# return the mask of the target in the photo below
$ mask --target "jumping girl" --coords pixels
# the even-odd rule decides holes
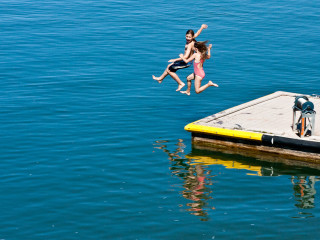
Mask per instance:
[[[175,91],[179,91],[186,85],[180,79],[176,73],[177,70],[191,66],[191,63],[187,63],[183,61],[181,57],[180,58],[172,59],[169,60],[170,63],[164,71],[162,75],[160,77],[156,77],[152,75],[153,79],[161,83],[166,76],[169,75],[178,83],[178,87]],[[195,38],[199,36],[203,29],[206,29],[208,26],[206,24],[202,24],[201,28],[194,35],[194,31],[190,29],[186,33],[186,41],[184,55],[182,55],[186,58],[189,58],[194,52],[194,43],[196,42]]]
[[[205,60],[210,58],[211,56],[210,49],[211,51],[212,45],[211,43],[207,48],[206,43],[209,41],[204,41],[206,42],[195,42],[194,45],[195,52],[192,56],[187,59],[185,58],[183,54],[179,55],[184,62],[188,63],[194,60],[194,73],[190,74],[187,78],[187,83],[188,89],[185,91],[179,91],[184,94],[190,95],[191,85],[191,80],[195,79],[194,87],[195,85],[195,91],[198,95],[200,93],[209,87],[212,86],[218,87],[219,86],[211,81],[210,81],[206,84],[202,86],[201,87],[201,82],[205,76],[205,71],[204,73],[203,65]]]

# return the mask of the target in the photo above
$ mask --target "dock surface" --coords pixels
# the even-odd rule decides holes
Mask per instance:
[[[209,116],[189,124],[185,128],[186,130],[192,132],[193,140],[200,140],[206,142],[215,142],[220,144],[224,142],[227,144],[233,143],[240,147],[244,144],[254,145],[253,147],[262,151],[279,152],[280,149],[284,149],[287,154],[294,156],[302,156],[303,159],[307,156],[314,159],[319,159],[320,164],[320,97],[279,91],[274,93],[254,100]],[[314,103],[314,111],[316,111],[315,122],[313,129],[312,136],[300,137],[297,131],[293,131],[293,107],[297,96],[307,96],[310,102]]]

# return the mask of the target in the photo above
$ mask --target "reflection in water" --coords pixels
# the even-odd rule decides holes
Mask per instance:
[[[210,172],[206,170],[204,166],[198,165],[191,165],[191,159],[189,159],[183,154],[185,146],[182,139],[178,139],[178,142],[174,151],[170,152],[167,145],[168,141],[156,141],[155,148],[163,150],[169,157],[171,165],[170,169],[173,175],[177,176],[183,180],[183,185],[184,189],[181,193],[183,197],[192,201],[186,204],[188,207],[187,211],[196,216],[200,216],[202,221],[206,221],[209,219],[207,211],[204,209],[208,206],[207,201],[212,198],[209,196],[211,192],[207,185],[211,185],[210,178],[213,176],[210,176]]]
[[[292,177],[291,181],[293,185],[294,195],[297,202],[296,206],[301,209],[314,208],[315,194],[316,196],[315,183],[315,182],[320,180],[314,176],[292,176]]]
[[[185,180],[184,185],[185,190],[182,191],[182,195],[187,199],[191,200],[192,202],[186,204],[190,207],[189,211],[194,215],[202,216],[201,220],[205,221],[208,220],[208,215],[206,210],[203,209],[207,206],[207,200],[212,198],[208,195],[211,193],[210,189],[205,186],[210,183],[206,182],[206,178],[208,178],[209,172],[203,172],[205,171],[203,167],[198,165],[199,166],[190,166],[189,172],[184,179]]]
[[[242,169],[249,171],[248,175],[267,176],[274,176],[287,175],[291,176],[291,183],[293,184],[294,196],[296,202],[295,206],[299,209],[307,209],[314,208],[315,196],[316,198],[315,182],[319,181],[320,173],[318,169],[314,169],[290,166],[284,164],[259,161],[255,158],[248,157],[244,157],[227,153],[203,150],[193,148],[191,153],[185,155],[184,150],[186,147],[182,139],[178,139],[173,151],[170,151],[168,146],[169,141],[155,141],[155,148],[160,149],[168,155],[171,165],[170,169],[173,175],[177,176],[183,180],[183,190],[181,193],[183,197],[191,201],[186,204],[188,207],[187,211],[194,215],[201,216],[201,221],[206,221],[209,219],[207,210],[209,209],[208,200],[211,199],[212,187],[207,187],[213,184],[211,178],[215,177],[208,169],[208,165],[222,165],[227,168]],[[301,217],[312,217],[313,215],[307,212],[300,212]],[[212,205],[210,209],[215,209]]]
[[[192,161],[191,165],[222,165],[230,169],[244,169],[254,172],[252,173],[246,173],[249,175],[257,175],[262,176],[262,167],[260,166],[256,166],[243,163],[235,161],[218,159],[215,159],[211,157],[207,156],[203,156],[187,155],[186,157],[191,159]]]
[[[261,161],[257,158],[247,157],[240,157],[240,155],[236,155],[230,154],[230,151],[227,153],[211,151],[193,148],[191,153],[186,156],[194,159],[193,164],[217,164],[225,166],[227,168],[246,169],[254,172],[254,174],[251,173],[247,175],[270,176],[276,176],[287,175],[291,176],[291,183],[293,184],[294,194],[294,198],[296,202],[295,206],[299,209],[310,209],[315,207],[314,203],[316,195],[315,182],[320,180],[319,176],[320,174],[319,170],[306,167],[296,167],[292,165],[287,165],[277,162],[269,162]],[[302,217],[313,217],[313,215],[305,210],[299,213]]]

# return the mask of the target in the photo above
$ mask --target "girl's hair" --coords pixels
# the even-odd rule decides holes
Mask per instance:
[[[197,48],[201,55],[201,59],[206,59],[208,57],[207,52],[208,49],[206,45],[208,42],[209,41],[204,41],[202,42],[195,42],[194,47]]]
[[[194,37],[195,34],[193,30],[192,29],[188,29],[190,30],[187,30],[186,35],[189,34],[191,34],[191,36]],[[192,41],[197,42],[196,39],[193,38],[192,40]]]
[[[187,30],[186,35],[189,34],[191,34],[193,38],[194,34],[194,31],[192,29],[188,29],[190,30]]]

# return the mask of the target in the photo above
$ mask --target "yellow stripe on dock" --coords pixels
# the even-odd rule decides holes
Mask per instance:
[[[189,123],[191,124],[186,125],[184,129],[187,131],[192,132],[204,133],[216,135],[223,136],[238,138],[252,140],[262,141],[262,138],[263,134],[261,133],[248,132],[239,130],[234,130],[221,128],[206,126],[198,125],[194,123]]]

